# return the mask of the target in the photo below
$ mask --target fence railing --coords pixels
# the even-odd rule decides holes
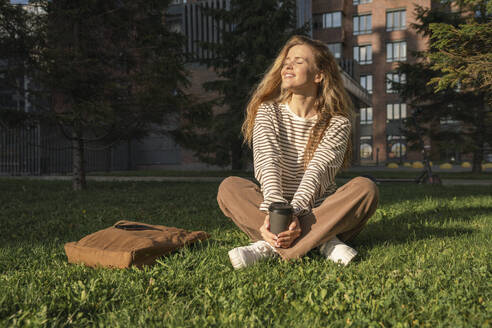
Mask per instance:
[[[0,129],[0,175],[34,175],[57,174],[66,174],[72,172],[72,153],[71,144],[56,128],[40,125],[28,128]],[[84,154],[86,171],[104,171],[128,169],[129,157],[130,150],[125,145],[114,147],[94,147],[89,145]]]

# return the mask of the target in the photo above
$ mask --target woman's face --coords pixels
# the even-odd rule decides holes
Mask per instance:
[[[288,89],[296,93],[310,94],[317,91],[317,84],[321,81],[321,74],[316,74],[314,66],[314,55],[310,47],[306,45],[297,45],[290,48],[282,66],[281,73],[282,82],[281,87],[284,89]]]

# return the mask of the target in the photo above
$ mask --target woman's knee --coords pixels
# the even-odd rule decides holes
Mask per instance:
[[[238,183],[241,178],[233,176],[232,176],[225,178],[220,184],[218,190],[217,198],[218,200],[222,199],[226,196],[231,195],[235,190],[236,192]]]
[[[379,196],[379,190],[375,182],[372,180],[368,178],[364,177],[357,177],[353,179],[353,182],[356,183],[359,189],[366,197],[378,200]]]

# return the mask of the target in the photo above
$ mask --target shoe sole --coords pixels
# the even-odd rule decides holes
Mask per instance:
[[[238,270],[239,269],[246,267],[246,266],[237,249],[233,249],[228,252],[228,253],[230,261],[234,269]]]
[[[327,257],[331,260],[336,263],[340,263],[344,266],[346,266],[355,258],[358,253],[355,249],[351,249],[350,251],[349,249],[350,255],[344,259],[346,260],[345,262],[341,259],[336,260],[331,257]]]

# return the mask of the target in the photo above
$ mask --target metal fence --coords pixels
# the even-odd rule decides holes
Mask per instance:
[[[56,128],[38,125],[30,128],[0,129],[0,175],[34,175],[57,174],[66,174],[72,172],[72,155],[71,142],[65,138]],[[85,166],[87,172],[96,171],[105,171],[131,169],[132,163],[130,156],[131,152],[130,145],[120,145],[115,147],[99,147],[89,146],[85,151]]]

